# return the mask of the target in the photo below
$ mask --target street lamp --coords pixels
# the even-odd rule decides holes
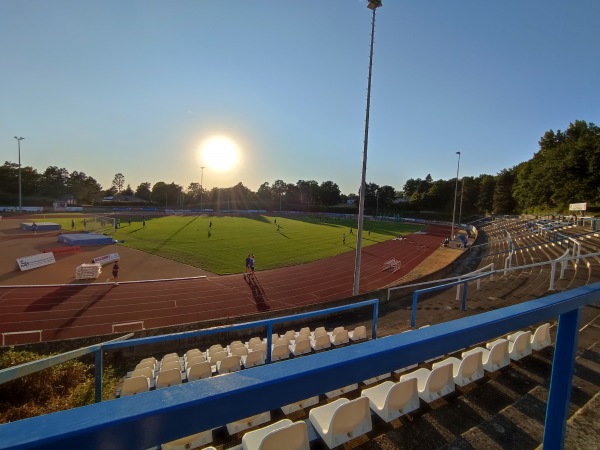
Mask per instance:
[[[460,228],[462,222],[461,220],[462,212],[462,207],[464,188],[464,176],[461,180],[461,193],[460,198],[459,215],[458,224]]]
[[[205,166],[201,166],[201,184],[200,189],[201,187],[200,198],[200,212],[202,215],[203,209],[203,173]]]
[[[378,216],[378,191],[379,191],[377,188],[376,193],[376,220]]]
[[[19,211],[21,214],[22,210],[22,192],[21,171],[21,167],[20,146],[20,141],[26,138],[21,137],[15,137],[17,136],[13,137],[17,140],[18,144],[18,181],[19,187]]]
[[[370,103],[372,74],[373,56],[376,8],[383,6],[381,0],[369,0],[367,7],[372,10],[372,21],[370,47],[367,99],[365,125],[362,170],[359,201],[358,225],[357,230],[357,240],[355,264],[354,282],[353,289],[353,295],[359,295],[359,289],[362,239],[363,227],[366,177],[368,138]]]
[[[454,201],[453,213],[452,220],[452,225],[450,239],[452,240],[454,236],[455,213],[456,207],[457,190],[458,186],[458,181],[460,162],[460,157],[461,153],[462,152],[458,151],[456,153],[458,156],[457,171],[455,188]]]

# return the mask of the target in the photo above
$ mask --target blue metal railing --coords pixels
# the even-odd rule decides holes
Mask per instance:
[[[272,334],[274,325],[316,318],[371,306],[373,307],[373,314],[372,337],[374,340],[377,336],[377,322],[379,307],[379,300],[374,299],[321,310],[273,318],[227,326],[199,330],[144,338],[132,339],[125,342],[111,342],[101,346],[96,352],[96,369],[95,384],[96,402],[100,402],[102,397],[102,382],[103,352],[120,348],[162,343],[171,341],[212,335],[248,329],[260,328],[262,327],[266,328],[267,345],[266,360],[267,364],[271,363]]]
[[[0,449],[56,449],[71,448],[102,449],[143,449],[222,425],[388,372],[466,347],[542,322],[559,318],[543,441],[545,449],[562,449],[571,387],[575,353],[577,346],[577,325],[580,307],[600,301],[600,282],[501,309],[363,343],[230,374],[189,383],[48,415],[0,425]]]

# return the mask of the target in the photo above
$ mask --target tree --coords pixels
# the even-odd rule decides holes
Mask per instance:
[[[68,189],[72,195],[76,198],[79,203],[86,204],[91,204],[101,197],[102,187],[95,179],[87,175],[83,172],[74,171],[69,176],[67,181]]]
[[[479,194],[477,202],[477,207],[481,213],[486,213],[493,212],[493,196],[495,185],[495,180],[493,176],[489,175],[483,175],[479,177],[481,178]]]
[[[147,182],[143,182],[137,187],[135,192],[135,196],[143,200],[150,201],[151,199],[151,183]]]
[[[514,213],[516,204],[513,197],[512,193],[515,176],[514,171],[505,169],[497,175],[493,196],[493,209],[495,213],[510,214]]]
[[[132,196],[134,195],[134,191],[132,189],[130,184],[128,184],[126,189],[120,193],[123,195],[126,196]]]
[[[42,175],[40,182],[42,191],[47,198],[59,199],[67,194],[69,173],[66,169],[53,166],[49,166]]]
[[[116,173],[114,177],[112,182],[112,186],[116,189],[117,194],[121,193],[122,190],[125,183],[125,178],[123,174],[121,173]]]
[[[271,200],[272,196],[272,190],[270,187],[268,182],[264,182],[259,188],[257,192],[258,198],[264,201],[266,201]]]
[[[320,194],[319,196],[323,205],[328,206],[339,204],[341,199],[341,195],[340,190],[338,185],[332,181],[326,181],[320,184]]]

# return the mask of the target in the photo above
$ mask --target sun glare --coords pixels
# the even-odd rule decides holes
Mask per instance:
[[[200,148],[200,162],[211,170],[217,172],[223,173],[231,171],[239,163],[240,157],[240,152],[237,144],[229,138],[224,136],[214,136],[204,141]]]

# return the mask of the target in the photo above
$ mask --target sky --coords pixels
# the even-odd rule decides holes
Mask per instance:
[[[49,165],[87,173],[108,190],[116,173],[121,173],[134,190],[141,182],[174,182],[185,188],[192,182],[202,183],[205,189],[243,184],[253,190],[279,179],[294,184],[299,180],[334,181],[345,195],[357,192],[361,181],[372,13],[365,0],[217,0],[89,0],[0,0],[0,161],[18,162],[17,136],[21,138],[21,164],[43,172]],[[547,130],[565,130],[575,119],[600,124],[600,0],[508,0],[497,2],[474,0],[384,0],[376,15],[366,181],[401,189],[409,178],[454,179],[460,150],[460,177],[496,173],[530,159],[539,148],[538,141]],[[199,153],[203,143],[218,135],[236,146],[212,147],[218,156],[237,152],[239,159],[229,170]]]

